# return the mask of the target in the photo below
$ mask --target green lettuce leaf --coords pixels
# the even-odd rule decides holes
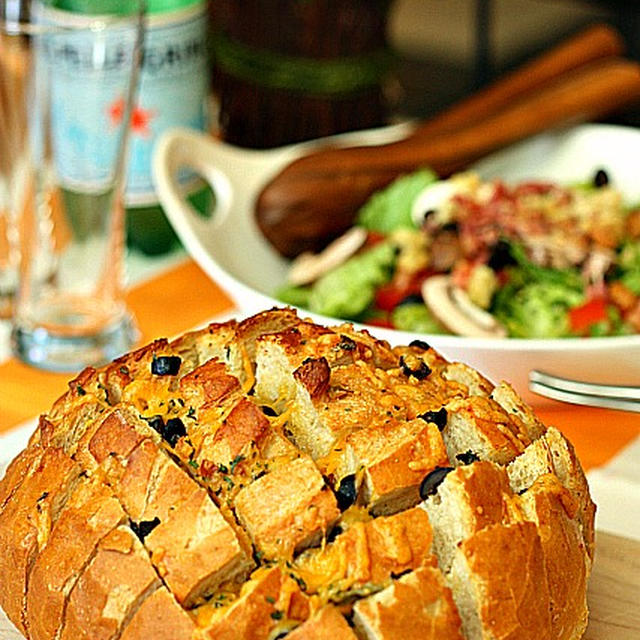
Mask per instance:
[[[414,200],[424,188],[438,179],[437,175],[431,170],[425,168],[398,178],[384,189],[374,193],[358,212],[355,223],[371,231],[387,233],[399,228],[415,228],[411,215],[411,210]]]

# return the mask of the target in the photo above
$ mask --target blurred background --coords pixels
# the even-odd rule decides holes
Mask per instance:
[[[218,97],[220,133],[227,141],[241,146],[264,148],[344,131],[374,127],[396,119],[412,118],[425,119],[594,23],[605,23],[616,29],[626,44],[626,56],[636,60],[640,55],[640,13],[635,2],[615,0],[347,0],[209,0],[213,54],[213,85]],[[640,123],[640,108],[617,113],[608,121],[623,124]]]
[[[572,34],[595,22],[605,22],[618,30],[626,42],[628,58],[640,59],[640,9],[637,2],[626,0],[395,0],[390,9],[388,38],[398,57],[397,74],[401,90],[398,111],[413,117],[427,117]],[[635,107],[608,119],[619,124],[640,125],[640,107]]]

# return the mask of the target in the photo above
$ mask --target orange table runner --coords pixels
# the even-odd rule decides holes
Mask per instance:
[[[176,267],[134,287],[128,292],[127,303],[134,314],[141,334],[140,345],[159,337],[171,337],[207,322],[209,318],[233,308],[232,300],[191,260],[187,260]],[[66,384],[72,375],[46,372],[27,366],[14,358],[0,364],[0,433],[8,430],[20,423],[47,410],[51,405],[66,389]]]
[[[205,323],[210,318],[233,308],[232,300],[192,261],[188,260],[174,268],[132,288],[128,296],[128,303],[135,315],[141,332],[141,344],[162,336],[170,337]],[[554,425],[563,431],[574,444],[585,468],[589,469],[606,463],[627,444],[640,434],[640,415],[610,410],[580,407],[555,403],[536,411],[545,424]],[[0,434],[48,409],[55,399],[64,392],[69,375],[50,373],[34,369],[12,359],[0,364]]]

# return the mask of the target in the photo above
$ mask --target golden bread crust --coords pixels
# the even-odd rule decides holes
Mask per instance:
[[[571,444],[554,428],[547,429],[507,383],[494,384],[465,364],[450,362],[422,341],[395,347],[347,324],[326,328],[298,317],[292,309],[271,309],[238,322],[215,323],[172,340],[158,339],[99,369],[87,368],[69,383],[69,389],[41,419],[26,449],[12,462],[0,484],[0,606],[30,640],[120,639],[201,640],[343,639],[408,640],[412,638],[575,640],[583,634],[588,616],[585,594],[593,553],[594,509],[586,480]]]
[[[410,640],[437,640],[444,638],[455,640],[463,640],[460,618],[456,609],[450,589],[446,586],[441,572],[432,567],[423,567],[404,575],[380,592],[357,602],[354,609],[356,627],[365,638],[373,640],[389,640],[395,638]]]

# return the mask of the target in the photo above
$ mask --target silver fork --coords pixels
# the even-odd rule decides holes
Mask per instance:
[[[529,375],[529,389],[534,392],[553,399],[565,402],[582,405],[623,410],[634,412],[640,412],[640,386],[635,386],[600,384],[568,379],[537,370],[532,370]]]

